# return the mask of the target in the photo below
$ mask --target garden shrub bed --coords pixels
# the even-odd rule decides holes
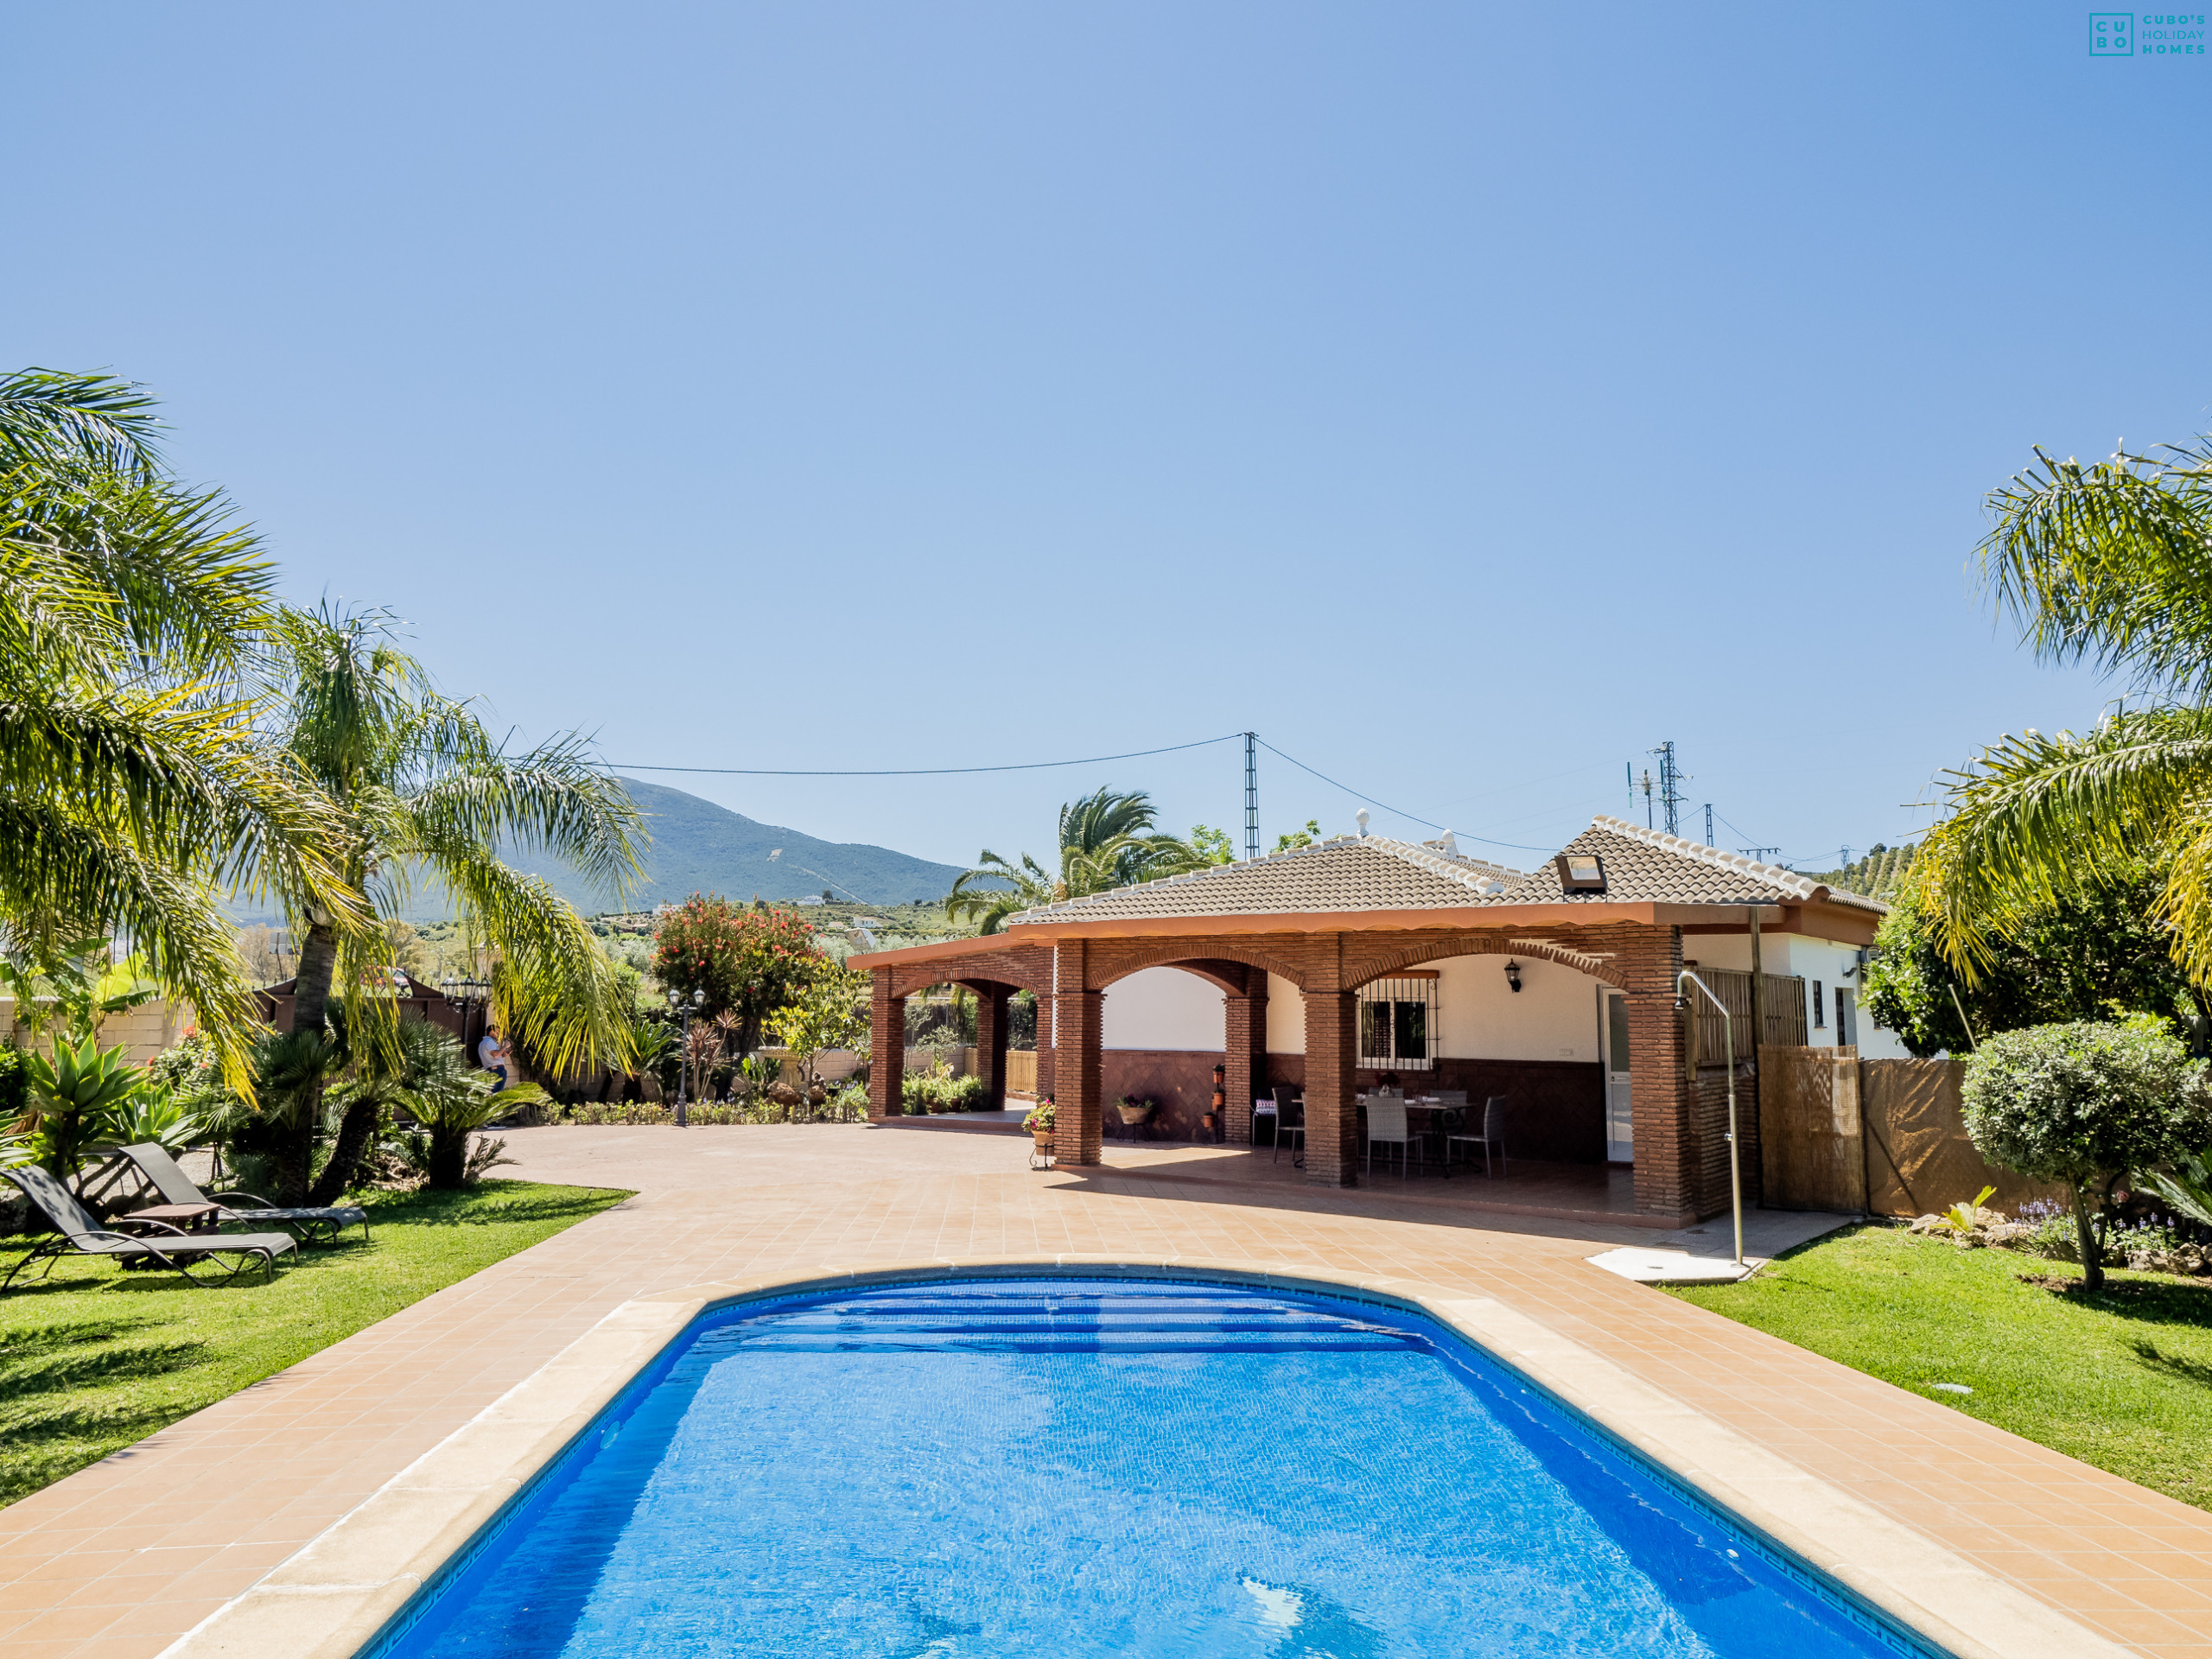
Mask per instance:
[[[949,1066],[941,1064],[929,1073],[905,1077],[902,1083],[902,1101],[905,1116],[939,1115],[982,1109],[988,1102],[988,1090],[983,1079],[974,1075],[951,1076]]]
[[[804,1100],[795,1090],[754,1093],[717,1100],[689,1102],[685,1108],[687,1123],[694,1127],[797,1122],[850,1123],[867,1120],[868,1099],[866,1088],[852,1085],[841,1089],[823,1090],[819,1098]],[[583,1101],[550,1109],[542,1120],[548,1126],[642,1126],[672,1125],[676,1120],[674,1103],[622,1102],[603,1103]]]
[[[1907,1224],[1907,1231],[1964,1249],[1998,1249],[2078,1265],[2082,1254],[2078,1229],[2069,1209],[2037,1200],[2024,1206],[2016,1217],[1965,1202],[1942,1214],[1925,1214]],[[2212,1230],[2182,1218],[2153,1213],[2112,1224],[2104,1240],[2103,1265],[2186,1277],[2212,1275]]]

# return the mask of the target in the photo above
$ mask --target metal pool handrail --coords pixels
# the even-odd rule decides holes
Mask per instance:
[[[1734,1232],[1734,1264],[1740,1269],[1744,1265],[1743,1225],[1738,1154],[1734,1055],[1731,1018],[1728,1008],[1695,974],[1685,969],[1677,973],[1677,1009],[1689,1006],[1682,988],[1685,982],[1694,984],[1720,1013],[1724,1024],[1724,1052],[1727,1057],[1728,1141],[1731,1170],[1732,1203]]]

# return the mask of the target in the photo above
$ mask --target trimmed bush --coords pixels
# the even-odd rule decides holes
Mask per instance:
[[[1965,1124],[1977,1148],[1993,1164],[2036,1179],[2067,1184],[2072,1192],[2079,1249],[2088,1288],[2101,1287],[2104,1246],[2116,1185],[2134,1173],[2179,1159],[2212,1138],[2212,1093],[2203,1062],[2191,1062],[2183,1046],[2155,1016],[2140,1016],[2123,1022],[2074,1022],[2002,1033],[1984,1042],[1967,1060],[1963,1094]]]
[[[902,1103],[905,1115],[914,1116],[969,1111],[982,1107],[987,1093],[982,1079],[974,1076],[952,1077],[942,1074],[905,1077],[902,1085]]]

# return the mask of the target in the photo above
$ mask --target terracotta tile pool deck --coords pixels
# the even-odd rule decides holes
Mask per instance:
[[[508,1136],[518,1177],[637,1188],[639,1195],[0,1512],[0,1652],[16,1659],[149,1659],[368,1497],[397,1472],[631,1297],[707,1281],[895,1261],[1074,1252],[1192,1257],[1419,1279],[1495,1296],[2133,1649],[2164,1659],[2212,1659],[2212,1516],[1588,1264],[1593,1252],[1649,1239],[1647,1230],[1600,1220],[1522,1217],[1446,1203],[1440,1182],[1338,1192],[1289,1185],[1236,1148],[1113,1144],[1102,1168],[1028,1171],[1027,1142],[997,1135],[897,1134],[856,1125],[715,1128],[547,1128]]]

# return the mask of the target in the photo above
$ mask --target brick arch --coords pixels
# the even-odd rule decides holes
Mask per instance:
[[[1086,990],[1103,990],[1114,982],[1147,967],[1173,966],[1199,974],[1231,994],[1246,994],[1250,983],[1236,984],[1220,970],[1233,964],[1274,974],[1302,989],[1306,975],[1297,964],[1262,948],[1245,944],[1230,937],[1200,939],[1103,941],[1093,944],[1088,952]]]
[[[1427,962],[1465,956],[1519,957],[1553,962],[1618,988],[1627,988],[1616,958],[1597,959],[1573,946],[1554,941],[1513,938],[1502,932],[1459,935],[1375,949],[1348,950],[1344,969],[1344,984],[1348,990]]]
[[[1202,978],[1227,995],[1246,995],[1249,984],[1247,964],[1218,957],[1199,958],[1183,956],[1166,960],[1126,968],[1118,966],[1108,976],[1092,976],[1099,982],[1089,988],[1103,991],[1120,980],[1151,967],[1171,967]]]
[[[890,969],[890,995],[903,998],[936,984],[950,983],[1002,985],[1048,996],[1052,991],[1053,958],[1050,946],[1025,946],[898,965]]]

